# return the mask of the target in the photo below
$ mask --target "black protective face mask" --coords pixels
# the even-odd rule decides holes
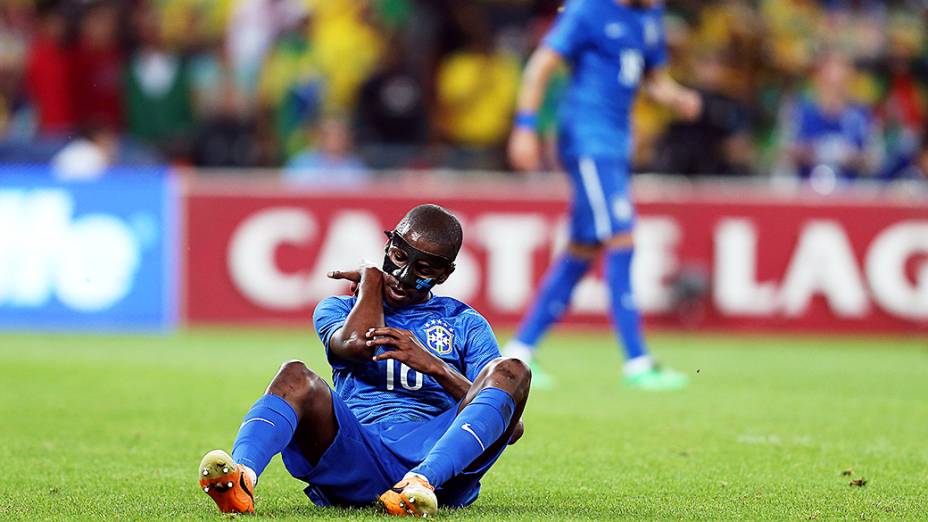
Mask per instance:
[[[415,272],[415,267],[419,260],[427,260],[431,266],[444,267],[446,271],[455,267],[452,261],[445,257],[423,252],[411,246],[398,234],[394,231],[385,231],[386,236],[390,239],[386,247],[383,267],[383,271],[395,277],[403,286],[413,288],[418,292],[430,291],[437,283],[436,278],[421,278]],[[395,264],[390,257],[389,250],[392,246],[406,253],[406,264],[401,267]]]

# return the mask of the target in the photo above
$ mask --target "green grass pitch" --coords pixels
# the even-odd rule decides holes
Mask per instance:
[[[691,388],[681,393],[653,394],[625,390],[618,379],[620,360],[609,334],[560,333],[547,341],[540,359],[560,380],[557,390],[534,391],[527,406],[525,439],[509,449],[485,479],[482,497],[469,509],[439,513],[447,520],[676,519],[822,519],[928,519],[928,341],[924,339],[674,335],[651,335],[651,345],[660,358],[692,376]],[[319,343],[310,331],[199,330],[167,336],[0,335],[0,519],[220,519],[213,504],[197,487],[197,465],[203,453],[216,447],[229,449],[242,416],[285,359],[300,358],[328,376]],[[385,519],[375,510],[315,509],[275,457],[256,492],[261,519]],[[864,487],[849,486],[851,479],[867,479]]]

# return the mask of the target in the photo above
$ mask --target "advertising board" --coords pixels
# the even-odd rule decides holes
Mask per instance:
[[[0,329],[161,330],[172,328],[177,320],[177,293],[178,195],[171,177],[162,171],[113,172],[99,180],[78,182],[56,181],[45,169],[4,167],[0,180]]]
[[[639,197],[634,280],[638,302],[650,324],[716,330],[869,331],[928,332],[928,207],[891,201],[712,194],[695,190]],[[550,260],[564,244],[565,197],[497,193],[491,196],[445,192],[398,194],[373,190],[344,194],[297,192],[281,188],[252,191],[193,189],[185,201],[188,221],[186,244],[186,318],[193,323],[273,323],[308,324],[315,303],[328,295],[345,291],[345,284],[325,278],[326,271],[356,267],[363,262],[382,263],[384,235],[410,207],[427,200],[452,209],[463,221],[466,239],[454,274],[438,291],[471,304],[497,326],[514,326],[531,299]],[[606,325],[608,300],[599,266],[576,289],[567,321],[574,324]]]

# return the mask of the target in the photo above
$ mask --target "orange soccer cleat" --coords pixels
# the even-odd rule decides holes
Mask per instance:
[[[389,514],[400,516],[411,516],[426,517],[436,513],[438,506],[437,498],[434,492],[434,488],[425,478],[415,475],[411,475],[406,477],[380,496],[379,502]]]
[[[199,468],[200,476],[199,485],[216,503],[220,511],[224,513],[254,513],[254,483],[243,465],[234,463],[231,457],[225,452],[221,450],[213,450],[206,454],[201,461]]]

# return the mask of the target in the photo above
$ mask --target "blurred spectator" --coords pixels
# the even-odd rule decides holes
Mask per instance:
[[[306,145],[304,130],[306,124],[317,119],[321,109],[324,87],[312,41],[312,13],[306,9],[294,12],[264,63],[259,84],[259,104],[273,122],[273,127],[284,159],[289,158]]]
[[[32,132],[31,118],[28,109],[28,101],[20,90],[20,85],[24,72],[29,45],[31,24],[31,2],[19,1],[0,2],[0,139],[8,136]]]
[[[320,114],[350,114],[364,163],[371,168],[451,167],[485,169],[504,168],[500,144],[509,129],[521,61],[565,0],[428,0],[7,0],[0,2],[0,161],[47,161],[79,128],[110,128],[119,136],[119,162],[133,149],[147,162],[151,154],[128,137],[157,145],[170,161],[217,167],[281,166],[319,134]],[[702,88],[707,110],[698,122],[677,122],[642,99],[635,107],[636,167],[690,174],[766,172],[788,162],[805,176],[833,172],[832,180],[868,175],[878,180],[910,177],[923,138],[928,107],[928,47],[925,40],[928,6],[921,0],[672,0],[666,2],[671,72],[680,81]],[[805,76],[817,67],[821,49],[838,49],[857,67],[853,74],[824,66],[807,94]],[[555,82],[538,118],[543,129],[550,126],[560,96]],[[826,76],[845,76],[836,90],[824,86]]]
[[[676,120],[671,124],[658,145],[654,169],[660,172],[669,172],[690,175],[711,175],[746,174],[750,172],[752,157],[750,136],[748,132],[749,116],[747,107],[724,92],[725,65],[719,52],[703,51],[697,54],[695,69],[696,80],[695,84],[703,99],[703,110],[698,118],[692,121]]]
[[[244,94],[236,90],[231,79],[231,71],[225,58],[221,41],[204,43],[202,47],[191,52],[188,58],[191,89],[191,102],[197,120],[205,120],[221,111],[222,103],[227,91],[238,92],[238,98],[244,98]]]
[[[287,182],[295,184],[314,184],[318,183],[335,184],[352,184],[360,182],[368,177],[367,169],[358,156],[353,153],[353,143],[348,123],[343,117],[329,116],[323,120],[318,129],[318,134],[313,141],[319,145],[304,150],[295,155],[287,164],[283,177]]]
[[[374,150],[367,162],[373,166],[383,168],[394,168],[408,165],[417,155],[416,148],[426,145],[429,131],[427,100],[422,81],[402,59],[407,54],[398,39],[394,39],[381,67],[360,88],[355,119],[358,130],[358,141],[362,146]]]
[[[208,42],[219,42],[224,43],[229,22],[239,0],[154,0],[161,15],[161,31],[163,39],[169,46],[187,48],[205,45]]]
[[[124,127],[124,119],[122,93],[123,89],[123,54],[118,35],[119,12],[117,2],[110,0],[91,0],[81,17],[77,45],[72,63],[73,92],[75,97],[74,102],[79,125],[105,126],[120,132]]]
[[[353,0],[327,0],[318,3],[314,15],[313,35],[316,57],[326,85],[324,107],[325,111],[349,112],[356,102],[358,89],[377,67],[384,53],[385,43],[384,33],[375,24],[378,20],[371,6],[373,2]]]
[[[793,132],[790,154],[802,179],[809,179],[818,187],[831,187],[840,180],[854,179],[868,172],[870,149],[873,137],[873,123],[869,109],[851,102],[849,88],[854,69],[845,56],[832,52],[822,57],[815,74],[812,91],[798,101],[793,109],[790,122]]]
[[[825,45],[837,48],[859,60],[872,58],[879,55],[885,46],[887,2],[868,0],[824,0],[826,10],[823,19],[822,33],[818,37],[822,39]]]
[[[887,55],[872,66],[882,82],[878,114],[883,131],[884,153],[885,159],[880,179],[890,180],[899,176],[917,154],[921,137],[925,131],[924,121],[928,118],[928,104],[925,81],[928,77],[928,63],[920,59],[918,54],[924,44],[923,29],[919,23],[913,23],[907,18],[895,17],[889,29]]]
[[[788,75],[799,76],[805,70],[811,69],[816,44],[815,37],[824,33],[821,29],[822,21],[822,13],[819,5],[813,0],[761,0],[761,11],[767,25],[771,50],[772,65]]]
[[[457,160],[463,162],[462,168],[481,167],[480,149],[497,148],[508,135],[520,76],[520,64],[516,58],[494,47],[493,35],[475,7],[460,10],[460,16],[465,18],[460,24],[469,31],[465,47],[446,56],[439,66],[437,80],[438,124],[445,138],[453,144],[459,146]],[[469,152],[477,154],[477,158],[467,158]],[[486,165],[492,168],[500,165]]]
[[[143,2],[132,15],[134,34],[138,40],[138,47],[131,57],[125,75],[125,91],[124,95],[129,133],[138,139],[160,148],[173,156],[180,155],[185,149],[193,123],[189,73],[186,60],[178,54],[167,49],[162,38],[159,14],[149,2]]]
[[[227,48],[238,87],[252,99],[257,89],[261,69],[267,54],[272,48],[277,37],[292,19],[300,16],[306,6],[299,0],[238,0],[227,29]]]
[[[254,167],[260,165],[261,153],[257,135],[257,127],[253,118],[248,115],[243,98],[239,94],[234,81],[223,82],[223,88],[216,111],[201,121],[194,135],[191,157],[193,164],[200,167]]]
[[[29,50],[26,68],[26,90],[37,111],[38,130],[42,135],[49,136],[64,135],[73,130],[76,122],[71,86],[72,71],[69,51],[65,45],[66,21],[63,2],[56,0],[49,0],[38,3],[36,9],[37,20],[36,31]]]

